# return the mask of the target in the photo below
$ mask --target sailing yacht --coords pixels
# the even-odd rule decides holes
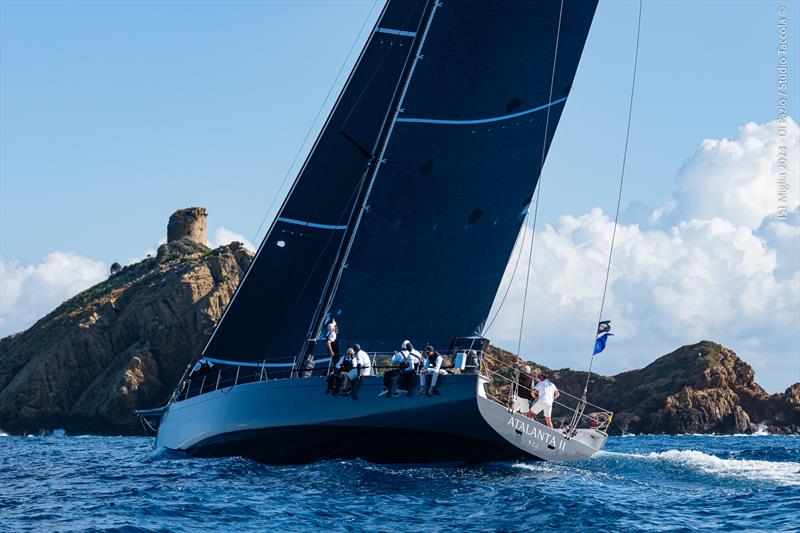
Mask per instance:
[[[273,464],[299,463],[332,458],[358,458],[381,462],[482,461],[522,458],[564,461],[586,458],[604,447],[609,414],[580,400],[559,406],[563,420],[552,428],[513,409],[520,371],[491,353],[482,332],[502,277],[527,214],[547,152],[568,97],[596,7],[596,0],[499,1],[491,0],[388,0],[325,124],[230,303],[200,355],[213,364],[213,371],[184,378],[166,406],[139,414],[157,429],[156,446],[197,456],[242,456]],[[339,324],[341,347],[360,344],[380,372],[404,338],[419,346],[433,344],[448,356],[449,369],[433,397],[408,390],[396,397],[385,393],[379,374],[364,378],[357,398],[326,394],[326,379],[333,361],[321,335],[332,318]],[[474,352],[479,358],[478,368],[464,366],[465,354]]]

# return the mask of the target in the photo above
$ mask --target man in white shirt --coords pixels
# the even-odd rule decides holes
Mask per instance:
[[[550,429],[554,428],[551,420],[553,403],[560,395],[555,385],[549,381],[549,377],[547,373],[542,373],[540,377],[542,379],[536,383],[533,393],[536,399],[536,401],[531,408],[531,412],[535,415],[543,411],[546,424]]]
[[[440,375],[448,373],[441,368],[443,362],[443,358],[431,345],[427,345],[425,351],[426,357],[420,372],[420,385],[427,396],[436,395],[440,395],[437,388],[437,383]],[[431,383],[430,387],[426,389],[426,382],[427,376],[431,376]]]
[[[422,361],[422,355],[415,349],[410,341],[405,340],[402,345],[403,350],[402,352],[406,357],[406,366],[402,371],[398,380],[398,387],[405,389],[411,396],[414,385],[413,377],[416,373]]]
[[[338,326],[335,320],[336,319],[332,319],[327,326],[327,331],[325,335],[325,341],[330,357],[335,357],[337,350],[335,344],[337,339],[338,331]]]
[[[353,368],[348,372],[348,381],[350,384],[352,399],[357,399],[358,391],[362,380],[366,377],[371,375],[371,362],[367,353],[361,349],[360,344],[355,344],[353,348],[347,350],[352,357],[352,364]]]
[[[368,354],[362,350],[360,344],[355,344],[354,347],[355,354],[354,365],[359,371],[359,375],[364,377],[372,375],[371,372],[371,361]]]

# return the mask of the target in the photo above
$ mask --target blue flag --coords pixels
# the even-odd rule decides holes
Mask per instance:
[[[594,347],[593,356],[599,354],[605,349],[607,340],[609,336],[613,336],[613,333],[605,333],[596,338],[595,346]]]

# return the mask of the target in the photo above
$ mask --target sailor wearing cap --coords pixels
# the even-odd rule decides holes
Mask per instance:
[[[360,344],[355,344],[353,348],[348,349],[348,354],[351,354],[353,367],[348,374],[348,380],[351,385],[351,399],[357,399],[358,389],[360,388],[361,382],[364,378],[371,375],[371,362],[367,353],[362,350]]]
[[[332,319],[327,326],[327,331],[324,337],[327,349],[331,358],[336,357],[339,353],[339,345],[337,340],[338,334],[338,326],[335,319]]]
[[[410,396],[414,383],[413,377],[416,373],[422,361],[422,357],[419,351],[415,350],[411,342],[407,340],[405,340],[402,345],[402,352],[406,358],[406,364],[401,373],[398,380],[398,386],[407,390]]]
[[[448,373],[441,368],[443,361],[443,357],[435,350],[433,346],[427,345],[425,351],[426,357],[420,372],[420,385],[422,389],[428,396],[441,394],[438,392],[437,383],[440,375]],[[429,388],[426,388],[426,382],[427,376],[431,376],[431,384]]]

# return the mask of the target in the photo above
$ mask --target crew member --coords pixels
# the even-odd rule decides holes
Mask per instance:
[[[398,387],[406,389],[409,396],[412,395],[414,384],[413,378],[417,373],[422,360],[421,354],[415,349],[410,341],[406,340],[402,345],[404,354],[406,354],[406,366],[402,371],[398,379]]]
[[[427,345],[425,351],[426,358],[423,363],[420,373],[420,387],[425,391],[427,396],[436,395],[441,395],[438,391],[437,383],[440,375],[445,375],[447,372],[441,368],[443,361],[443,357],[435,350],[433,346]],[[426,387],[426,382],[427,376],[431,376],[431,383],[429,388]]]
[[[397,351],[390,361],[391,368],[384,372],[384,391],[389,399],[399,395],[394,388],[403,370],[407,365],[407,352],[401,351]]]
[[[529,418],[533,417],[531,410],[533,403],[533,396],[532,392],[533,386],[533,378],[531,372],[531,368],[529,365],[525,365],[522,372],[519,373],[517,388],[517,394],[515,400],[515,411],[525,414]]]
[[[555,385],[549,381],[548,373],[544,372],[540,375],[541,379],[535,386],[534,393],[536,400],[531,408],[531,412],[536,415],[543,411],[546,424],[550,428],[554,428],[551,420],[553,403],[560,395]]]
[[[342,358],[340,355],[336,355],[331,358],[329,365],[328,373],[326,378],[327,382],[326,394],[328,394],[336,392],[338,383],[339,375],[339,363]]]
[[[360,344],[355,344],[352,350],[354,351],[353,360],[353,368],[348,375],[348,381],[350,382],[351,392],[351,398],[355,400],[356,399],[362,382],[365,378],[371,375],[371,362],[368,354],[362,350]]]
[[[472,374],[479,374],[480,370],[480,360],[478,354],[476,350],[470,350],[468,354],[468,358],[466,366],[466,372]]]
[[[205,357],[201,357],[196,363],[190,373],[189,378],[191,379],[198,376],[202,376],[210,373],[214,366],[212,362],[207,360]]]
[[[335,319],[332,319],[327,326],[327,331],[325,337],[326,346],[328,350],[330,357],[334,357],[339,354],[338,337],[338,326]]]
[[[340,393],[348,393],[350,386],[349,374],[353,368],[354,364],[353,361],[355,354],[354,350],[351,348],[346,351],[345,356],[341,357],[335,366],[336,379],[333,394],[336,395]]]

